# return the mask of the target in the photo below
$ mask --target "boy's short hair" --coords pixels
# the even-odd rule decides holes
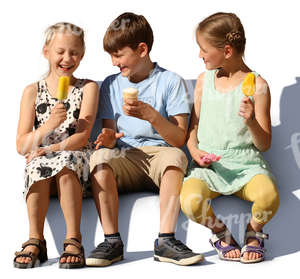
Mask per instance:
[[[150,52],[153,44],[153,32],[151,27],[145,17],[141,15],[137,15],[133,13],[124,13],[119,16],[111,23],[106,32],[103,41],[103,46],[105,51],[109,53],[113,53],[127,46],[134,50],[137,49],[138,45],[143,42],[147,44],[148,48],[148,53]]]

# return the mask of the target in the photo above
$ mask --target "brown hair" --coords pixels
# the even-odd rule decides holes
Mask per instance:
[[[103,46],[105,51],[109,53],[113,53],[127,46],[135,50],[138,46],[142,42],[148,45],[148,53],[150,52],[153,44],[153,32],[148,22],[143,15],[137,15],[133,13],[124,13],[119,16],[111,23],[106,32],[103,41]]]
[[[199,34],[203,34],[208,41],[216,48],[223,48],[227,43],[231,46],[240,54],[244,55],[246,41],[244,29],[242,24],[239,18],[235,14],[231,13],[226,13],[220,12],[212,15],[208,17],[201,22],[199,24],[196,31]]]
[[[83,53],[85,50],[84,33],[83,29],[71,23],[65,22],[60,22],[58,23],[57,23],[48,27],[45,32],[45,37],[46,37],[45,41],[44,46],[48,46],[53,39],[55,35],[55,34],[60,33],[69,32],[70,34],[78,36],[78,37],[81,41],[83,49]]]

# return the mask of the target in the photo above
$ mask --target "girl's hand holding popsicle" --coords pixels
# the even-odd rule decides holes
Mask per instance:
[[[52,130],[53,130],[60,126],[67,118],[67,113],[64,104],[60,103],[58,104],[56,104],[51,111],[50,116],[46,123],[51,131]]]
[[[51,111],[50,116],[47,122],[46,123],[49,127],[52,131],[53,130],[60,126],[67,118],[67,114],[63,101],[67,98],[68,94],[68,90],[70,81],[70,78],[67,76],[63,76],[59,78],[57,91],[56,96],[59,101],[59,105],[57,103]]]

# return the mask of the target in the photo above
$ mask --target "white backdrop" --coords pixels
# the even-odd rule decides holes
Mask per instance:
[[[124,1],[120,0],[108,1],[75,0],[69,1],[54,0],[48,1],[1,1],[0,8],[1,35],[0,54],[2,99],[0,112],[2,125],[1,134],[2,159],[1,163],[2,191],[0,207],[1,217],[1,266],[6,271],[13,272],[15,276],[45,276],[50,270],[59,276],[65,272],[58,270],[55,259],[58,255],[48,224],[45,230],[53,265],[46,268],[40,268],[33,271],[19,271],[12,268],[13,253],[27,237],[28,227],[26,209],[22,196],[24,159],[16,152],[15,141],[19,110],[19,105],[23,89],[28,84],[38,80],[47,70],[47,63],[41,53],[44,38],[43,33],[48,26],[60,21],[69,21],[82,27],[86,32],[86,54],[75,75],[101,81],[109,74],[115,73],[117,69],[112,67],[109,55],[104,52],[102,46],[102,39],[106,29],[112,20],[120,14],[127,11],[143,14],[149,20],[154,32],[154,43],[151,58],[163,67],[176,72],[186,79],[195,79],[204,69],[203,63],[198,57],[199,50],[195,40],[194,32],[198,22],[208,15],[219,11],[234,12],[239,16],[244,26],[247,38],[246,55],[246,63],[264,77],[270,85],[272,97],[272,125],[277,128],[280,124],[280,100],[284,88],[297,84],[295,78],[299,76],[299,26],[298,22],[299,10],[296,5],[297,1],[283,1],[279,3],[266,1],[236,1],[232,0],[222,1],[213,0],[207,1],[141,1]],[[172,265],[153,263],[150,251],[144,259],[129,262],[104,269],[88,269],[72,272],[72,276],[82,276],[85,271],[88,276],[93,273],[98,275],[115,276],[128,274],[133,277],[142,276],[158,276],[163,273],[170,272],[176,277],[187,275],[204,276],[224,276],[224,272],[228,272],[228,276],[245,276],[250,278],[252,272],[267,272],[273,274],[293,269],[300,252],[282,255],[262,264],[250,267],[238,264],[225,264],[218,261],[214,254],[206,266],[192,267],[188,269]],[[207,244],[207,239],[202,240],[196,236],[200,231],[195,231],[194,242],[190,236],[188,243],[202,251],[211,250]],[[148,239],[155,236],[157,229],[146,222],[144,216],[140,215],[136,217],[143,225],[153,231]],[[128,238],[129,242],[135,238],[139,238],[138,226],[133,226],[134,228]],[[98,240],[102,233],[99,229],[96,233]],[[131,245],[132,252],[140,248]],[[152,243],[144,249],[151,251]],[[290,121],[298,122],[299,118]],[[143,206],[147,208],[147,201]],[[276,241],[283,241],[282,237]],[[208,237],[207,231],[203,233]],[[158,202],[155,196],[154,202]]]

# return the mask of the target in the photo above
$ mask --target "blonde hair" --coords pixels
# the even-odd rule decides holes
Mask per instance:
[[[226,13],[220,12],[212,15],[200,22],[197,28],[196,32],[205,36],[205,38],[209,41],[211,45],[217,48],[223,48],[227,44],[231,46],[236,50],[238,54],[244,55],[246,41],[244,29],[242,24],[239,18],[233,13]]]
[[[53,39],[56,34],[59,33],[63,33],[67,32],[78,37],[81,41],[83,49],[83,53],[85,50],[84,33],[83,29],[71,23],[65,22],[60,22],[58,23],[57,23],[48,27],[45,32],[45,37],[46,37],[45,41],[44,46],[48,46]]]
[[[65,33],[67,32],[78,37],[80,39],[82,46],[83,54],[85,51],[84,32],[84,30],[78,26],[75,25],[71,23],[65,22],[60,22],[55,24],[48,27],[45,32],[45,37],[44,48],[48,46],[54,38],[57,33]],[[42,77],[42,78],[46,78],[49,74],[50,72],[50,68]]]

